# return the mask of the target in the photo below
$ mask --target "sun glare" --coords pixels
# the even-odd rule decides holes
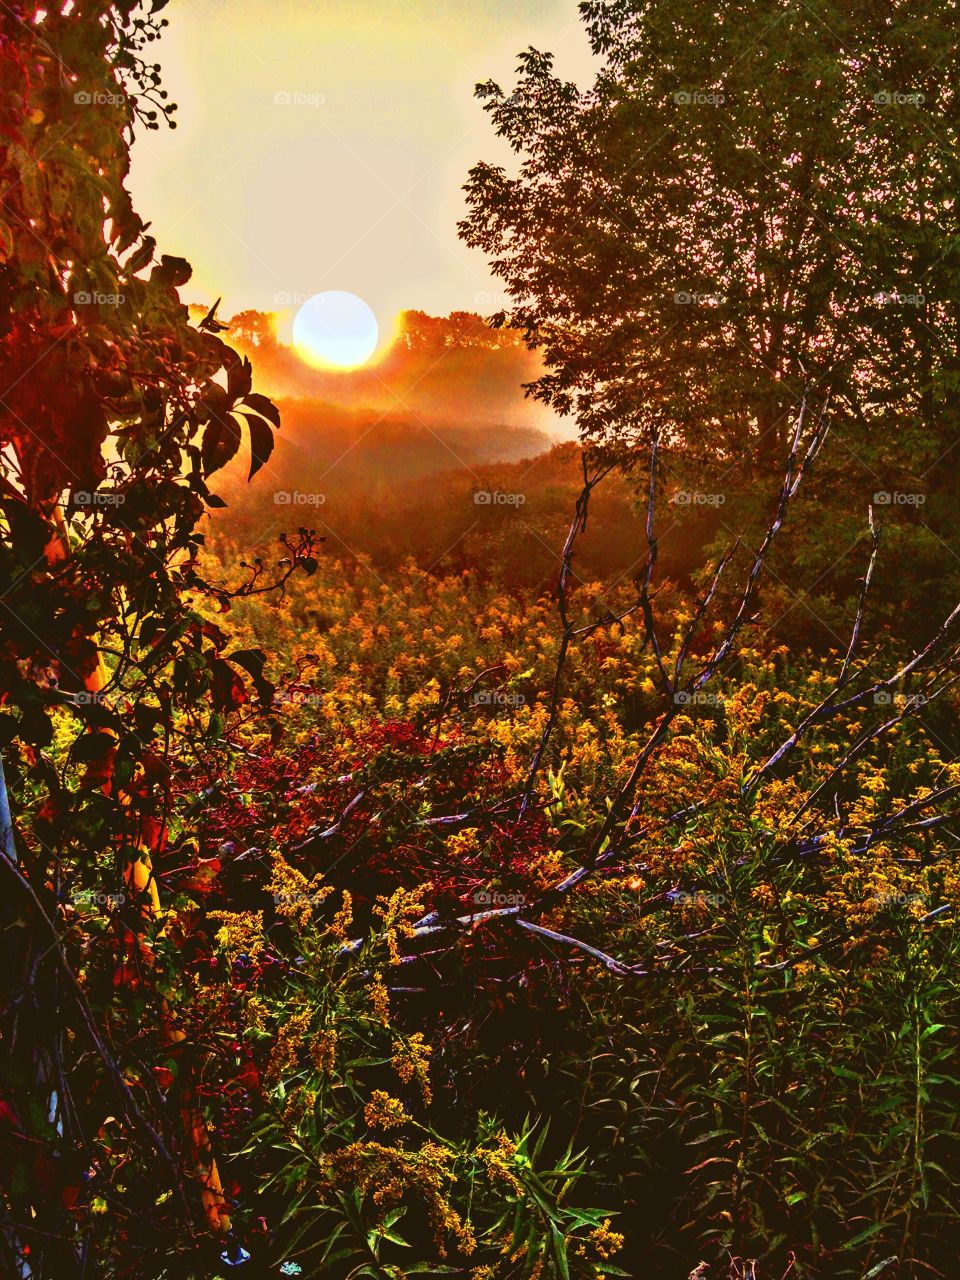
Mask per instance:
[[[319,368],[352,369],[364,365],[376,349],[379,337],[379,327],[373,311],[362,299],[347,291],[327,291],[312,296],[299,309],[293,323],[293,343],[298,354],[309,365]]]

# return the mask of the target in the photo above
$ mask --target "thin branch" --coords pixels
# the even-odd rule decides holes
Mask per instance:
[[[592,479],[588,474],[586,456],[582,458],[583,474],[583,487],[578,497],[574,514],[561,555],[561,567],[557,585],[558,608],[563,629],[550,693],[548,718],[535,751],[528,774],[519,811],[518,820],[522,819],[530,804],[533,788],[558,717],[562,675],[571,641],[576,633],[571,624],[568,611],[568,583],[571,575],[574,550],[577,539],[586,528],[590,499],[593,489],[611,471],[611,466],[601,469]]]

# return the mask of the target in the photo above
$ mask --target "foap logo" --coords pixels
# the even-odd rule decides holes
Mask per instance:
[[[485,907],[523,906],[526,902],[526,894],[515,892],[507,892],[485,889],[477,889],[473,895],[473,901],[475,905]]]
[[[671,504],[682,506],[709,506],[718,507],[725,504],[726,495],[721,493],[708,493],[685,491],[678,491],[670,500]]]
[[[124,105],[128,100],[128,96],[123,93],[79,90],[73,94],[73,103],[83,106],[105,106],[116,107]]]
[[[87,890],[78,892],[74,897],[74,902],[91,902],[97,905],[115,908],[123,905],[126,900],[124,893],[110,893],[94,890]]]
[[[74,506],[86,508],[111,506],[116,507],[122,506],[126,500],[125,495],[113,492],[104,492],[79,490],[73,492],[72,501]]]
[[[906,93],[893,90],[878,91],[873,96],[873,104],[887,106],[893,105],[898,106],[917,106],[923,104],[926,100],[925,95],[921,92]]]
[[[520,507],[526,503],[526,496],[521,493],[508,493],[497,491],[476,491],[473,496],[474,505],[511,506]]]
[[[725,301],[725,297],[718,293],[709,293],[678,291],[673,296],[674,303],[680,305],[711,306],[719,306]]]
[[[124,305],[126,300],[125,295],[118,293],[111,293],[78,291],[73,294],[73,303],[77,306],[89,306],[89,305],[118,307]]]
[[[918,293],[907,294],[896,291],[879,291],[873,295],[873,301],[882,306],[923,306],[926,301],[925,295]]]
[[[526,704],[526,698],[522,693],[493,690],[491,691],[479,691],[473,694],[473,705],[480,705],[499,706],[506,707],[518,707]]]
[[[926,901],[925,896],[916,892],[911,893],[886,891],[872,894],[870,899],[882,906],[897,906],[924,905]]]
[[[320,506],[326,502],[326,495],[321,493],[309,493],[296,491],[275,491],[273,500],[276,505],[311,506]]]
[[[488,291],[479,291],[473,295],[473,302],[476,307],[491,307],[501,310],[508,308],[511,304],[512,300],[508,294]]]
[[[880,506],[888,505],[897,506],[911,506],[918,507],[924,505],[926,501],[926,495],[922,493],[911,493],[896,491],[876,491],[873,496],[873,504]]]
[[[703,890],[686,891],[680,890],[668,892],[667,897],[673,907],[685,907],[698,906],[715,908],[724,905],[727,900],[724,895]]]
[[[274,294],[274,305],[283,307],[290,306],[300,306],[307,302],[314,295],[297,291],[280,291]]]
[[[725,95],[721,92],[714,91],[710,92],[696,91],[676,91],[673,95],[673,102],[678,105],[722,105],[725,101]]]
[[[894,707],[901,710],[906,709],[923,707],[928,701],[924,694],[917,693],[908,695],[900,693],[893,693],[889,690],[876,690],[873,696],[873,705]]]
[[[68,694],[69,700],[72,705],[81,706],[105,706],[109,705],[105,696],[100,691],[80,690]]]
[[[295,91],[278,91],[273,94],[273,105],[318,108],[326,105],[326,95],[318,93]]]
[[[701,691],[678,691],[673,696],[674,704],[680,706],[724,706],[724,701],[722,695]]]
[[[298,706],[318,707],[322,705],[324,700],[324,695],[320,693],[298,690],[284,690],[275,692],[273,700],[275,704]]]

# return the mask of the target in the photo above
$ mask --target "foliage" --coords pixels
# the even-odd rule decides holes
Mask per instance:
[[[125,187],[135,125],[153,128],[173,111],[144,52],[166,22],[130,3],[93,3],[48,10],[6,8],[0,17],[0,173],[3,185],[0,282],[0,593],[2,601],[0,744],[15,811],[32,819],[3,834],[5,1054],[2,1081],[6,1178],[2,1246],[7,1270],[23,1266],[13,1255],[29,1248],[33,1270],[72,1274],[106,1200],[98,1180],[102,1168],[119,1205],[118,1234],[126,1235],[164,1187],[148,1192],[145,1170],[158,1162],[167,1184],[152,1225],[141,1219],[145,1244],[170,1216],[191,1234],[200,1203],[188,1207],[178,1147],[193,1178],[184,1135],[166,1130],[162,1098],[146,1089],[157,1044],[172,1032],[160,984],[147,984],[144,972],[174,936],[145,923],[155,912],[150,856],[165,844],[171,803],[170,740],[202,738],[223,710],[246,701],[245,676],[261,691],[262,655],[222,656],[228,637],[196,612],[195,599],[208,591],[195,572],[202,514],[220,501],[207,484],[239,449],[245,422],[253,475],[269,456],[279,415],[270,401],[253,391],[251,364],[220,341],[213,311],[194,329],[176,291],[191,275],[183,258],[160,254]],[[310,565],[310,536],[293,539],[285,573]],[[37,1196],[55,1205],[50,1219],[35,1233]],[[100,901],[114,907],[106,916],[83,908]]]
[[[481,164],[471,172],[464,235],[490,256],[511,297],[511,319],[544,349],[549,370],[536,392],[563,410],[574,409],[584,431],[597,440],[647,441],[651,433],[727,459],[755,447],[768,462],[786,450],[790,412],[805,384],[830,393],[849,447],[894,440],[901,463],[921,450],[936,458],[950,434],[957,344],[953,299],[956,289],[956,33],[951,14],[930,3],[895,17],[882,7],[755,5],[598,0],[580,5],[592,49],[602,62],[592,86],[583,93],[554,74],[551,56],[530,49],[520,57],[520,80],[510,94],[491,82],[477,88],[498,132],[523,159],[518,176]]]
[[[378,900],[372,934],[344,963],[342,953],[353,905],[347,892],[326,927],[318,931],[309,917],[331,892],[277,859],[273,875],[277,915],[290,929],[299,957],[270,996],[250,995],[246,1011],[247,1038],[266,1050],[260,1116],[249,1129],[242,1156],[250,1177],[263,1170],[258,1199],[284,1208],[278,1225],[290,1257],[323,1271],[359,1277],[463,1274],[467,1259],[474,1275],[498,1272],[559,1276],[596,1274],[587,1258],[600,1259],[614,1243],[604,1213],[567,1203],[584,1167],[567,1149],[551,1159],[547,1153],[548,1126],[525,1121],[515,1135],[482,1111],[459,1139],[432,1128],[431,1047],[421,1032],[409,1033],[393,1021],[389,971],[397,962],[397,941],[425,907],[415,892],[400,891]],[[222,944],[235,959],[234,978],[247,991],[260,991],[268,960],[283,965],[280,957],[258,949],[256,958],[235,955],[246,935],[234,936],[229,923]]]
[[[185,706],[196,690],[164,685],[160,674],[172,665],[214,668],[218,644],[184,602],[189,588],[202,588],[191,567],[203,537],[196,527],[207,506],[218,503],[206,483],[238,450],[245,417],[251,441],[250,473],[255,473],[270,454],[277,412],[251,389],[251,366],[217,338],[213,317],[194,329],[176,291],[190,276],[189,263],[166,255],[155,261],[155,246],[124,188],[132,128],[139,117],[152,124],[156,71],[139,56],[158,28],[154,19],[137,17],[135,6],[100,4],[26,23],[10,12],[4,16],[3,56],[8,89],[2,153],[6,251],[2,277],[2,378],[5,389],[0,434],[4,445],[2,579],[6,614],[2,669],[6,711],[3,738],[43,748],[52,738],[46,707],[86,687],[97,666],[99,649],[113,654],[119,667],[112,678],[118,691],[130,679],[143,691],[141,731],[150,739],[171,697]],[[78,705],[79,728],[109,725],[110,712]],[[55,505],[63,489],[70,490],[65,525]]]
[[[953,243],[892,188],[913,144],[939,214],[954,162],[906,115],[885,134],[864,95],[883,67],[906,75],[917,59],[896,33],[863,60],[839,56],[810,13],[771,7],[761,40],[743,52],[739,11],[616,4],[583,7],[604,70],[590,95],[559,84],[534,52],[512,100],[488,88],[497,123],[529,157],[518,180],[478,170],[468,234],[496,252],[551,366],[540,391],[563,409],[574,389],[583,430],[614,448],[554,454],[532,532],[562,546],[548,594],[540,567],[503,571],[522,551],[515,523],[498,518],[450,573],[398,558],[397,531],[320,564],[314,530],[283,533],[279,566],[266,566],[250,522],[199,524],[248,424],[254,473],[269,456],[278,415],[210,309],[194,329],[177,293],[188,266],[161,256],[123,189],[131,129],[164,103],[143,53],[156,21],[121,4],[0,18],[5,231],[0,566],[3,754],[13,821],[4,835],[4,1058],[0,1086],[0,1250],[10,1275],[189,1278],[230,1273],[246,1249],[261,1274],[535,1280],[637,1275],[702,1280],[814,1280],[940,1274],[957,1253],[958,911],[957,612],[936,612],[907,546],[864,521],[857,572],[837,581],[817,650],[771,633],[810,546],[783,541],[796,517],[832,528],[824,493],[823,343],[847,343],[835,386],[841,432],[864,417],[875,436],[896,382],[929,360],[903,400],[896,456],[909,471],[949,416],[951,317],[936,303],[927,329],[846,309],[884,243],[892,272],[916,252],[944,251],[929,276],[949,287]],[[724,520],[691,521],[681,552],[659,559],[665,480],[748,443],[791,402],[803,361],[805,386],[783,477],[765,464],[750,521],[765,532],[703,567]],[[664,142],[660,175],[625,154],[630,139],[657,132],[643,94],[696,85],[736,48],[729,119],[700,114]],[[727,329],[707,309],[674,334],[652,300],[670,270],[705,271],[715,251],[733,302]],[[624,177],[646,244],[589,224],[569,261],[554,221]],[[464,313],[440,325],[412,316],[398,361],[433,359],[437,349],[516,351],[516,333],[485,344]],[[765,212],[795,189],[799,164],[807,198],[842,230],[799,240]],[[625,515],[640,456],[622,481],[605,473],[624,440],[653,437],[639,520]],[[736,369],[736,336],[753,345],[779,324],[779,387]],[[912,644],[887,618],[888,572],[928,602]],[[884,19],[825,10],[830,22],[862,39],[887,31]],[[953,46],[924,9],[928,42],[946,77]],[[707,404],[731,409],[715,445],[696,416]],[[379,520],[378,495],[356,487],[357,527]],[[680,181],[703,158],[702,195],[687,211]],[[816,159],[837,162],[846,129],[856,158],[819,181]],[[796,93],[820,74],[831,113]],[[565,541],[555,518],[569,495],[574,508]],[[768,146],[767,176],[745,139]],[[637,548],[604,548],[628,528]],[[246,343],[270,346],[248,316]],[[800,292],[776,293],[781,268]]]
[[[936,745],[954,722],[954,709],[930,707],[863,758],[838,800],[844,807],[840,836],[828,810],[806,825],[790,817],[867,724],[888,714],[883,700],[826,726],[783,776],[745,799],[741,782],[821,702],[831,683],[816,661],[745,647],[736,669],[708,701],[692,704],[647,779],[635,854],[541,917],[541,924],[629,962],[635,976],[617,979],[547,942],[478,925],[451,955],[435,950],[422,961],[400,937],[401,978],[380,962],[393,1017],[432,1046],[433,1134],[461,1137],[472,1117],[489,1110],[510,1132],[530,1114],[549,1118],[551,1138],[589,1152],[581,1195],[612,1210],[626,1243],[614,1262],[632,1273],[675,1275],[705,1259],[701,1275],[727,1275],[726,1256],[756,1260],[759,1275],[824,1276],[858,1276],[886,1256],[936,1261],[949,1247],[951,1186],[957,1174],[952,1103],[956,988],[949,975],[955,951],[953,823],[863,841],[863,834],[906,809],[913,815],[957,783],[953,756]],[[354,937],[363,937],[375,893],[414,892],[428,878],[441,914],[478,913],[477,891],[532,904],[542,890],[574,869],[586,834],[655,721],[656,664],[635,618],[585,651],[575,651],[550,773],[542,780],[550,820],[517,834],[483,799],[522,786],[528,757],[544,725],[556,639],[545,654],[549,615],[502,598],[468,612],[464,581],[410,577],[404,586],[357,582],[345,598],[323,569],[283,618],[251,604],[247,624],[281,649],[294,648],[304,618],[322,610],[327,624],[312,676],[279,688],[279,707],[298,744],[282,770],[291,808],[277,807],[277,785],[265,784],[269,819],[309,818],[288,859],[353,895]],[[497,700],[447,699],[447,687],[469,689],[499,647],[516,673]],[[346,970],[321,993],[313,976],[295,977],[313,1011],[351,978]],[[317,1217],[299,1244],[326,1249],[336,1225]],[[286,987],[265,1001],[280,1028],[296,1013]],[[709,809],[675,828],[663,827],[666,814],[709,798]],[[438,645],[455,621],[462,667],[450,666]],[[453,828],[431,824],[455,796],[468,811]],[[255,797],[262,766],[241,764],[237,786]],[[278,833],[274,821],[251,832],[255,849],[270,848]],[[420,668],[447,673],[425,699],[420,693]],[[371,733],[371,718],[383,707],[394,717],[390,731]],[[443,715],[435,756],[422,754]],[[230,824],[212,817],[211,846]],[[400,654],[412,658],[407,679],[394,669]],[[310,958],[300,935],[286,954]],[[369,1086],[390,1090],[390,1078],[368,1076]],[[834,1158],[839,1134],[845,1147],[842,1171]],[[628,713],[630,690],[647,711]],[[336,898],[318,914],[330,922]]]
[[[952,6],[813,5],[587,0],[580,8],[598,71],[584,90],[560,77],[549,54],[531,47],[520,56],[516,85],[481,84],[476,90],[498,134],[516,152],[516,167],[480,163],[471,172],[462,235],[488,256],[509,300],[498,322],[518,327],[542,350],[547,369],[532,385],[535,394],[560,412],[572,414],[585,439],[606,455],[633,462],[656,435],[685,487],[742,507],[734,526],[756,539],[765,525],[769,476],[783,455],[802,393],[816,409],[829,401],[834,447],[822,457],[806,499],[817,503],[817,518],[799,523],[778,553],[780,578],[828,579],[860,535],[868,502],[905,503],[914,518],[901,524],[904,556],[926,565],[924,599],[948,577],[950,601],[956,596],[953,445],[956,437],[957,315],[957,33]],[[934,547],[950,550],[946,573]]]

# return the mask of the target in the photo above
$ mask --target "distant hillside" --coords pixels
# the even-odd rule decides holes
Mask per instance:
[[[383,357],[360,369],[347,371],[309,369],[292,348],[277,339],[274,316],[248,310],[229,320],[228,341],[254,361],[258,388],[278,400],[307,402],[349,410],[360,409],[418,419],[431,426],[519,428],[542,434],[548,441],[571,438],[571,427],[524,393],[523,387],[543,372],[539,354],[529,351],[516,331],[491,329],[480,316],[458,311],[447,317],[432,317],[416,310],[400,314],[396,335]],[[501,456],[516,456],[509,444]]]
[[[472,455],[457,432],[458,459],[447,436],[439,439],[416,424],[396,422],[338,431],[333,417],[328,432],[317,432],[317,448],[309,449],[292,416],[294,443],[282,440],[268,466],[248,486],[245,459],[233,465],[217,489],[229,503],[226,509],[211,513],[210,549],[230,560],[229,545],[267,555],[280,532],[305,524],[326,536],[325,555],[346,561],[366,558],[383,573],[410,557],[426,571],[442,573],[475,569],[486,577],[531,588],[549,589],[555,580],[559,558],[581,483],[580,449],[569,443],[509,461],[481,459],[482,436],[479,432]],[[577,575],[592,580],[625,574],[645,555],[642,527],[628,483],[613,475],[596,493],[588,529],[578,548]],[[518,448],[521,432],[508,435]],[[306,422],[318,410],[304,410]]]
[[[456,572],[472,566],[487,575],[530,586],[551,583],[581,481],[580,453],[575,443],[559,444],[544,425],[551,420],[521,389],[540,372],[537,360],[514,332],[492,330],[478,317],[463,312],[441,319],[414,312],[403,314],[394,346],[375,367],[340,373],[312,370],[275,337],[272,317],[248,311],[230,321],[230,341],[254,361],[258,386],[272,394],[283,416],[272,457],[250,486],[246,481],[249,459],[243,449],[215,486],[229,506],[213,515],[211,540],[265,549],[281,530],[306,525],[325,533],[328,554],[345,559],[364,557],[385,570],[410,557],[425,569]],[[614,479],[595,501],[591,532],[580,547],[581,571],[596,576],[627,571],[639,556],[641,531],[627,485]]]
[[[315,481],[330,474],[326,484],[337,487],[376,480],[406,479],[485,462],[516,460],[546,452],[554,443],[550,436],[531,427],[493,420],[483,424],[463,423],[455,417],[448,421],[424,419],[421,415],[368,407],[350,408],[318,401],[277,399],[283,419],[270,469],[301,477],[309,473]]]

